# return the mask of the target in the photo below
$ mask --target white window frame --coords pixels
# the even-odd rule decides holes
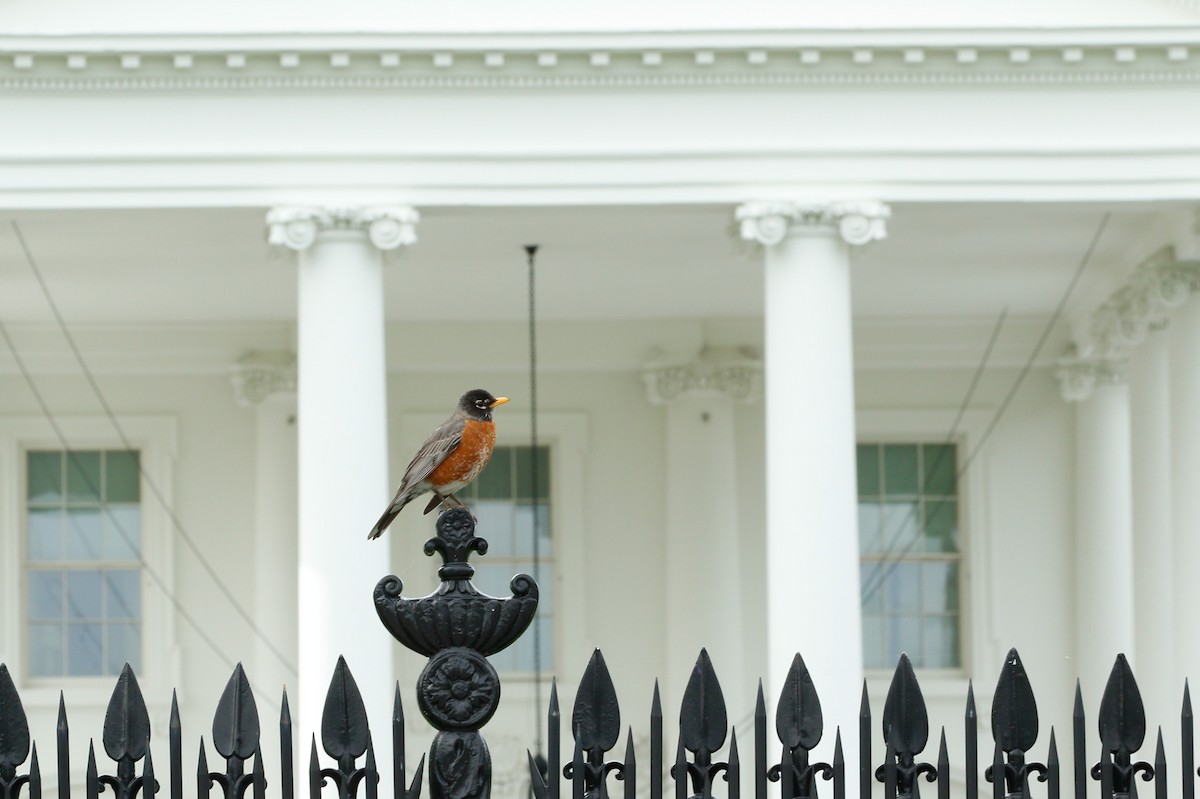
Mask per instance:
[[[553,570],[543,570],[542,581],[552,580],[555,605],[552,626],[553,649],[542,673],[542,682],[547,686],[555,674],[581,674],[591,653],[586,623],[586,531],[585,527],[584,462],[588,431],[586,414],[570,412],[545,412],[538,416],[539,445],[550,448],[550,512],[554,551]],[[413,556],[433,533],[433,514],[422,517],[419,512],[399,517],[404,534],[393,543],[392,550],[400,562],[410,564],[410,570],[436,572],[435,564],[423,564]],[[402,416],[400,453],[416,452],[431,430],[445,421],[446,413],[412,412]],[[529,446],[530,424],[528,416],[511,413],[507,408],[497,413],[497,446]],[[506,694],[518,701],[532,697],[533,674],[515,672],[503,675]],[[413,596],[421,593],[415,586],[429,586],[431,582],[413,575],[400,574],[406,585],[413,585]],[[486,539],[487,531],[481,530],[477,533]]]
[[[142,472],[141,489],[142,559],[174,596],[174,535],[169,513],[147,485],[147,476],[170,504],[173,497],[173,466],[177,453],[177,432],[175,419],[165,416],[117,416],[117,420],[128,439],[128,448],[109,418],[101,416],[66,416],[55,419],[67,446],[49,422],[42,416],[0,416],[0,661],[6,662],[26,706],[32,709],[57,706],[60,690],[66,690],[72,707],[106,706],[116,681],[114,676],[86,677],[59,676],[39,678],[27,676],[27,632],[24,625],[27,590],[26,550],[26,453],[32,450],[91,450],[138,449]],[[146,698],[168,696],[177,671],[177,645],[174,606],[143,568],[141,580],[142,610],[142,661],[136,675]]]
[[[958,484],[960,571],[960,665],[954,668],[936,669],[920,669],[922,690],[929,696],[945,694],[961,696],[974,663],[978,662],[981,644],[992,639],[990,620],[987,615],[988,575],[984,558],[985,544],[990,538],[987,528],[986,501],[987,449],[974,453],[993,414],[987,411],[973,410],[964,413],[950,442],[958,446],[958,470],[968,458],[974,457]],[[861,410],[856,413],[856,444],[944,443],[958,412],[948,409],[903,411]],[[894,671],[894,665],[886,669],[865,669],[871,693],[885,692]]]

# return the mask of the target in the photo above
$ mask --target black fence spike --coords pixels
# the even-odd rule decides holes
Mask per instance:
[[[419,761],[410,786],[402,799],[419,799],[422,786],[425,758],[423,754]]]
[[[979,775],[978,756],[978,717],[973,687],[973,680],[969,680],[966,705],[964,713],[964,761],[966,796],[971,797],[978,797],[978,779]]]
[[[153,764],[152,750],[148,746],[143,761],[141,793],[142,799],[152,799],[157,790],[157,786]]]
[[[821,739],[823,731],[823,719],[821,705],[810,674],[800,654],[796,653],[786,676],[776,711],[776,732],[781,742],[790,749],[801,748],[812,751]]]
[[[393,769],[393,795],[395,799],[404,799],[407,780],[406,771],[406,748],[404,724],[404,715],[399,682],[396,680],[394,693],[392,719]]]
[[[252,774],[253,795],[254,799],[265,799],[265,791],[267,784],[262,759],[262,751],[257,751],[254,756],[254,762]]]
[[[259,749],[260,731],[259,718],[255,700],[241,663],[237,663],[218,702],[212,725],[212,738],[213,746],[221,756],[227,759],[236,757],[241,760],[247,760]]]
[[[1099,769],[1101,788],[1101,799],[1114,799],[1113,794],[1113,784],[1112,753],[1108,750],[1102,747]]]
[[[559,799],[560,792],[561,748],[561,714],[556,679],[552,679],[549,705],[547,715],[547,799]]]
[[[572,718],[572,727],[583,750],[587,752],[607,752],[615,746],[619,737],[621,724],[618,701],[614,685],[600,649],[595,649],[581,679],[576,695]]]
[[[547,784],[545,779],[532,751],[526,749],[530,781],[530,789],[534,799],[547,799]],[[549,776],[553,779],[553,774]]]
[[[846,784],[844,751],[839,725],[835,730],[835,741],[832,765],[833,769],[834,799],[846,799]]]
[[[280,736],[280,763],[281,795],[282,799],[294,799],[295,792],[294,779],[294,761],[292,721],[287,691],[284,686],[281,697],[279,730]]]
[[[6,665],[0,663],[0,784],[12,782],[15,778],[17,767],[24,763],[30,752],[31,740],[27,718],[20,698]]]
[[[702,649],[684,691],[680,716],[680,738],[685,748],[693,753],[704,752],[710,753],[718,751],[725,742],[728,729],[728,722],[723,694],[706,648]]]
[[[344,658],[339,656],[326,697],[321,722],[321,742],[325,752],[340,763],[345,771],[350,772],[354,760],[365,754],[369,741],[369,729],[365,706],[361,694]]]
[[[758,683],[753,720],[754,730],[753,742],[755,765],[755,799],[767,799],[767,781],[766,732],[767,716],[762,679]]]
[[[993,799],[1004,799],[1005,795],[1005,779],[1006,773],[1004,755],[1000,745],[997,741],[993,748],[993,754],[992,765],[989,771],[989,777],[992,784],[992,789]]]
[[[365,760],[365,774],[363,778],[366,784],[366,799],[378,799],[378,771],[373,744],[369,738]]]
[[[85,790],[87,799],[98,799],[100,786],[97,766],[95,755],[94,739],[89,739],[89,748],[87,769],[85,779]],[[201,794],[202,797],[207,794]]]
[[[69,727],[63,692],[60,690],[56,730],[57,752],[57,763],[58,799],[70,799],[70,766],[69,743]]]
[[[937,764],[937,791],[938,799],[949,799],[950,795],[949,784],[949,758],[945,730],[943,726],[941,730]]]
[[[1033,748],[1038,734],[1038,720],[1036,702],[1027,674],[1017,651],[1014,647],[1009,650],[999,676],[991,710],[991,721],[993,737],[1004,752],[1009,753],[1016,749],[1027,752]]]
[[[1061,799],[1061,773],[1060,762],[1056,740],[1056,734],[1053,725],[1050,732],[1049,747],[1047,759],[1047,799]]]
[[[864,678],[862,689],[859,714],[859,783],[860,799],[871,799],[872,782],[874,771],[872,763],[872,719],[867,684]]]
[[[574,735],[574,742],[572,762],[572,793],[573,799],[584,799],[585,791],[584,757],[582,748],[581,748],[578,735]]]
[[[144,758],[150,739],[150,722],[144,699],[132,668],[126,663],[121,672],[108,706],[103,726],[102,741],[106,752],[112,760],[135,762]]]
[[[197,770],[197,796],[201,799],[205,799],[209,796],[212,784],[212,780],[210,776],[203,735],[201,736],[199,750]]]
[[[883,728],[888,734],[888,740],[897,755],[904,756],[921,754],[928,740],[929,728],[926,708],[922,693],[910,660],[906,654],[901,654],[885,703],[883,714]]]
[[[729,799],[740,799],[740,758],[737,743],[736,726],[730,733],[729,755],[726,769],[724,773],[724,778],[728,785],[727,794]]]
[[[891,735],[885,729],[885,748],[884,771],[885,799],[896,799],[897,795],[897,771],[895,759],[895,751],[892,741]]]
[[[1073,759],[1074,793],[1075,799],[1087,799],[1087,787],[1088,771],[1086,751],[1085,716],[1080,682],[1077,678],[1076,685],[1072,718],[1073,724]]]
[[[319,799],[321,792],[321,788],[325,780],[321,772],[316,742],[316,736],[314,732],[311,739],[311,745],[308,771],[309,783],[309,799]]]
[[[650,771],[650,796],[654,799],[658,799],[663,796],[663,776],[665,765],[664,759],[663,724],[663,717],[658,679],[655,679],[650,715],[651,734],[650,739],[651,758]]]
[[[31,747],[29,778],[28,788],[30,799],[41,799],[42,793],[42,786],[40,768],[37,752],[36,742],[32,742]]]
[[[177,696],[177,692],[173,690],[168,728],[170,791],[170,799],[183,799],[182,744],[182,729]]]
[[[627,734],[627,742],[624,759],[624,766],[618,776],[624,783],[624,799],[637,799],[636,760],[633,731],[631,726]]]
[[[675,761],[671,772],[675,782],[675,799],[688,799],[689,793],[689,775],[685,751],[685,745],[681,735],[677,743]]]
[[[1181,749],[1182,799],[1194,799],[1195,793],[1194,744],[1194,721],[1188,681],[1185,677],[1184,690],[1180,717],[1181,737]]]
[[[1118,654],[1105,688],[1098,715],[1100,737],[1104,748],[1113,753],[1122,751],[1127,753],[1136,752],[1144,741],[1146,730],[1145,712],[1140,693],[1131,669],[1124,654]]]
[[[1155,792],[1156,799],[1167,799],[1168,786],[1166,757],[1161,725],[1157,732],[1154,764]]]

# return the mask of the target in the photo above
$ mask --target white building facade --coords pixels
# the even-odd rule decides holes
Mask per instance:
[[[899,648],[914,655],[934,723],[958,724],[971,678],[983,706],[1008,647],[1020,649],[1048,721],[1067,723],[1076,676],[1093,707],[1116,652],[1129,654],[1154,723],[1175,719],[1184,676],[1200,674],[1196,642],[1200,444],[1200,104],[1200,10],[1186,3],[1018,4],[998,10],[785,7],[605,10],[441,8],[414,14],[365,2],[334,9],[208,8],[205,16],[130,2],[125,13],[18,3],[0,10],[0,249],[0,648],[40,735],[52,731],[60,686],[79,728],[99,726],[116,664],[132,652],[156,722],[164,722],[174,686],[186,721],[203,728],[234,662],[243,661],[268,719],[286,683],[302,739],[316,726],[334,660],[344,653],[370,707],[373,730],[386,730],[396,679],[408,697],[423,660],[388,639],[369,604],[376,580],[397,573],[411,596],[432,590],[435,567],[419,553],[433,526],[414,504],[378,542],[364,539],[415,449],[467,388],[513,397],[496,415],[504,461],[475,492],[499,574],[536,565],[548,597],[538,645],[505,661],[505,705],[489,727],[500,792],[515,796],[551,673],[569,697],[594,646],[603,648],[629,719],[646,714],[656,676],[673,707],[701,645],[711,653],[736,722],[751,712],[756,676],[775,697],[795,651],[803,653],[825,707],[852,752],[863,678],[879,707]],[[530,461],[527,244],[537,243],[538,443]],[[536,563],[521,532],[536,516],[543,532]],[[524,491],[534,461],[545,485]]]

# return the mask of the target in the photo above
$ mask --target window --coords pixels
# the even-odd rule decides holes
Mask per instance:
[[[142,641],[140,457],[139,451],[111,450],[65,451],[40,449],[25,451],[25,500],[24,531],[26,562],[25,628],[27,633],[27,670],[30,677],[87,677],[119,674],[126,661],[137,670],[141,667]]]
[[[538,582],[540,598],[537,615],[530,629],[511,646],[489,658],[497,671],[534,673],[538,666],[547,673],[552,667],[553,602],[552,597],[554,555],[550,508],[550,460],[548,447],[539,447],[534,458],[530,447],[497,446],[487,468],[468,488],[455,495],[472,509],[478,521],[477,533],[489,543],[487,557],[475,560],[476,583],[483,592],[496,596],[510,596],[509,583],[514,575],[521,572],[533,575]],[[537,522],[537,566],[535,574],[534,546],[534,518]],[[537,488],[531,485],[536,464]]]
[[[868,668],[892,668],[901,652],[907,652],[915,667],[954,668],[962,666],[960,586],[962,556],[959,535],[959,502],[957,482],[957,446],[943,443],[860,443],[857,449],[859,538],[864,664]]]

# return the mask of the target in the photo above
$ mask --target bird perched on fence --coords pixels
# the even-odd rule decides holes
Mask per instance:
[[[378,538],[403,508],[417,496],[431,491],[435,494],[423,513],[428,513],[439,504],[452,500],[460,507],[464,504],[453,494],[472,482],[482,471],[490,460],[495,445],[495,431],[492,413],[494,408],[509,401],[507,397],[496,397],[481,388],[466,392],[460,399],[454,413],[427,438],[407,467],[394,498],[368,535],[368,539]]]

